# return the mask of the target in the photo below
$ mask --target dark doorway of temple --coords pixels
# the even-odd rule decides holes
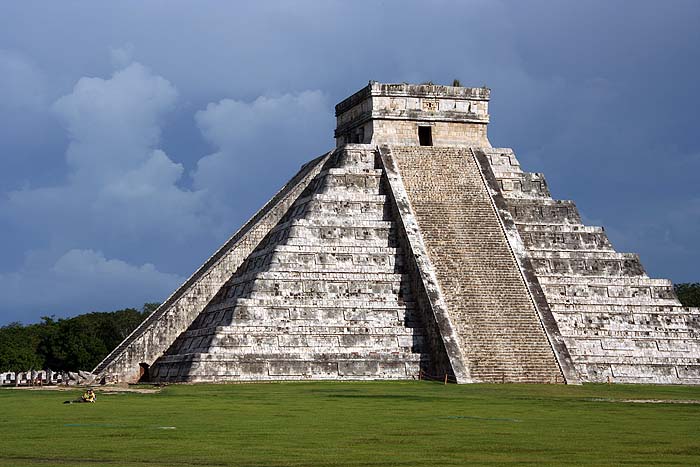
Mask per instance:
[[[428,126],[419,126],[418,128],[419,144],[422,146],[433,146],[432,139],[432,128]]]
[[[138,382],[149,382],[150,380],[150,368],[149,364],[145,363],[141,362],[143,363],[139,363],[139,378]]]

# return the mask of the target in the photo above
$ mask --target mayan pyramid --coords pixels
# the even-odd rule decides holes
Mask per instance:
[[[405,379],[446,376],[456,382],[610,382],[700,384],[700,310],[681,307],[668,280],[648,278],[637,255],[615,252],[602,227],[583,225],[574,202],[552,199],[542,174],[523,172],[512,150],[491,147],[487,136],[489,89],[431,85],[371,83],[336,106],[336,149],[303,165],[294,177],[93,371],[110,381],[201,382],[319,379]]]

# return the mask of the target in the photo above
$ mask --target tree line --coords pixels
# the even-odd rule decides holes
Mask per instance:
[[[679,300],[684,306],[689,307],[700,307],[700,281],[695,283],[683,283],[674,285],[674,289],[677,295]]]
[[[109,312],[93,312],[69,318],[42,317],[40,323],[25,325],[13,323],[0,327],[0,371],[20,371],[48,369],[59,371],[91,370],[144,320],[160,304],[156,303],[145,303],[141,310],[130,308]]]

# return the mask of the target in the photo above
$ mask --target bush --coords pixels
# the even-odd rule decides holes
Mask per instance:
[[[113,349],[139,325],[159,304],[146,303],[141,311],[131,308],[110,312],[97,312],[85,314],[70,318],[56,320],[52,317],[42,317],[42,323],[26,325],[15,323],[0,327],[0,371],[23,371],[33,369],[51,369],[57,371],[91,370]]]
[[[689,307],[700,307],[700,283],[683,283],[674,285],[674,289],[677,295],[679,300],[684,306]]]

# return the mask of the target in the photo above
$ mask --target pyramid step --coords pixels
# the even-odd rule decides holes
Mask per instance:
[[[258,298],[265,299],[275,297],[285,297],[289,300],[311,300],[321,298],[324,294],[331,298],[345,298],[350,296],[354,296],[363,299],[368,299],[372,297],[386,297],[385,302],[389,303],[391,296],[398,294],[398,284],[386,283],[380,283],[369,286],[363,285],[350,285],[333,283],[327,284],[321,281],[301,285],[300,291],[300,284],[291,282],[275,284],[263,284],[259,285],[263,290],[255,290],[245,295],[251,298]]]
[[[271,307],[259,306],[247,306],[238,304],[219,304],[207,308],[206,314],[212,314],[222,311],[231,311],[230,319],[234,319],[238,322],[249,321],[269,322],[275,320],[293,320],[297,322],[303,320],[317,323],[324,321],[333,320],[354,323],[370,323],[383,325],[401,322],[408,320],[417,320],[415,310],[402,307],[390,307],[365,309],[348,307],[323,308],[308,306]]]
[[[363,202],[386,203],[386,195],[380,194],[356,193],[349,200],[347,194],[340,192],[337,193],[315,193],[303,198],[298,199],[297,204],[303,204],[314,200],[324,202],[349,202],[358,203]]]
[[[411,307],[415,307],[416,303],[411,300],[393,300],[386,300],[375,298],[367,300],[353,297],[327,298],[323,298],[305,301],[299,301],[291,305],[288,299],[280,297],[263,297],[261,298],[245,297],[236,298],[236,303],[247,306],[283,307],[298,308],[333,308],[337,307],[342,308],[351,308],[366,309]]]
[[[579,340],[580,338],[601,337],[629,339],[637,338],[660,339],[667,339],[671,338],[678,339],[689,339],[694,340],[700,338],[700,333],[687,329],[671,329],[667,330],[663,329],[656,330],[652,329],[637,328],[636,326],[631,326],[626,329],[613,329],[589,327],[566,329],[565,338]]]
[[[286,216],[285,219],[273,228],[273,232],[283,229],[294,223],[305,222],[310,224],[349,225],[355,220],[360,224],[383,221],[387,222],[387,212],[384,203],[374,202],[351,202],[329,201],[318,202],[314,201],[296,206],[293,215]]]
[[[686,308],[676,305],[657,305],[641,304],[637,303],[625,305],[597,304],[560,304],[551,305],[552,311],[559,314],[578,313],[613,314],[622,314],[624,315],[642,313],[640,314],[652,314],[677,316],[700,316],[700,310]]]
[[[303,228],[344,227],[355,230],[368,229],[380,229],[387,230],[394,227],[394,223],[392,221],[380,219],[368,220],[345,218],[340,217],[336,219],[331,218],[320,220],[315,219],[311,220],[307,219],[295,219],[289,223],[290,228],[299,227]]]
[[[506,199],[526,199],[551,200],[551,196],[543,175],[539,173],[535,173],[516,171],[518,172],[500,172],[495,175],[502,194]]]
[[[520,180],[527,174],[518,168],[515,168],[511,166],[503,166],[501,167],[497,167],[497,170],[494,170],[494,174],[498,181],[509,180]]]
[[[313,216],[317,217],[325,212],[330,216],[337,215],[346,217],[356,215],[376,215],[378,220],[382,219],[386,214],[384,210],[386,203],[386,199],[385,195],[377,194],[355,193],[351,194],[337,193],[313,193],[297,200],[294,205],[285,215],[282,221],[285,222],[294,219],[302,219],[308,216]]]
[[[327,234],[323,234],[326,248],[349,247],[355,246],[359,244],[358,240],[348,236],[348,231],[340,233],[334,233],[330,235],[338,235],[334,238],[330,238]],[[362,247],[373,248],[395,247],[397,244],[397,238],[395,232],[391,232],[384,236],[378,236],[370,239],[362,240]],[[292,246],[298,246],[303,247],[317,245],[319,241],[312,238],[294,237],[288,239],[286,243]]]
[[[517,223],[556,223],[581,224],[581,219],[578,210],[573,201],[567,200],[535,199],[510,199],[506,201],[513,219]]]
[[[580,224],[543,223],[516,223],[519,232],[531,232],[536,233],[538,232],[546,234],[550,232],[575,233],[604,233],[605,231],[601,226],[591,226]]]
[[[260,244],[258,248],[265,248],[269,245],[282,243],[294,245],[323,244],[330,246],[336,246],[360,244],[370,247],[383,247],[394,246],[396,241],[396,230],[390,222],[382,221],[366,221],[364,225],[352,225],[345,222],[328,222],[332,225],[319,225],[310,221],[300,222],[294,221],[289,224],[279,226],[268,235]]]
[[[367,275],[368,280],[380,274],[403,274],[402,265],[394,263],[394,258],[385,257],[381,258],[377,258],[374,262],[365,258],[361,261],[353,261],[352,257],[348,258],[347,261],[320,262],[314,255],[306,255],[303,259],[299,259],[296,253],[293,257],[287,258],[274,258],[270,265],[252,269],[246,271],[247,274],[257,274],[266,271],[271,270],[278,273],[291,275],[302,271],[313,273],[326,275],[335,274],[362,274]],[[322,253],[318,255],[326,255]]]
[[[367,168],[351,166],[346,166],[344,167],[332,167],[327,169],[320,172],[319,175],[328,174],[338,175],[349,174],[365,174],[369,176],[381,177],[384,172],[381,168]]]
[[[336,380],[415,379],[419,373],[421,360],[411,360],[408,355],[400,355],[392,359],[383,359],[372,356],[365,359],[332,359],[320,357],[316,360],[306,359],[293,359],[281,354],[276,360],[197,360],[165,364],[153,370],[159,379],[169,382],[214,382],[231,379],[242,381],[279,380],[296,380],[319,379]]]
[[[389,272],[368,273],[364,271],[352,270],[348,272],[336,271],[332,272],[304,271],[299,269],[293,270],[283,270],[271,269],[247,274],[232,278],[228,285],[232,285],[253,280],[258,281],[289,281],[298,282],[327,281],[341,281],[363,283],[361,282],[376,283],[401,283],[404,278],[404,274]]]
[[[376,163],[375,146],[367,144],[347,144],[335,152],[331,157],[331,162],[334,167],[348,167],[372,169],[376,168]]]
[[[601,281],[588,283],[584,282],[552,283],[540,282],[548,300],[553,303],[559,303],[573,298],[580,299],[590,299],[589,302],[594,303],[600,302],[605,304],[607,299],[638,299],[638,303],[644,303],[648,300],[672,300],[674,305],[679,305],[671,284],[663,285],[664,280],[656,280],[649,285],[642,282],[634,282],[626,283],[622,280],[627,278],[616,278],[621,280],[617,283],[613,282],[611,278],[601,278]]]
[[[547,296],[547,300],[550,305],[554,307],[561,304],[584,305],[615,306],[641,305],[654,306],[676,306],[680,303],[674,298],[658,298],[642,296],[640,297],[616,297],[584,296],[562,295],[555,293],[549,293],[545,292]]]
[[[700,351],[700,343],[692,339],[662,339],[645,337],[637,338],[619,338],[595,337],[580,337],[573,345],[578,357],[594,355],[609,355],[614,358],[616,357],[629,356],[629,352],[644,349],[646,354],[637,358],[643,359],[647,358],[658,362],[665,360],[669,363],[673,363],[677,357],[683,357],[684,353],[688,359],[692,361],[693,357],[687,357],[688,353],[692,352],[697,355]],[[696,361],[691,363],[700,363]]]
[[[589,354],[579,355],[575,358],[577,362],[585,363],[590,365],[603,364],[611,366],[637,366],[645,365],[661,367],[667,367],[671,372],[676,373],[676,367],[689,366],[700,370],[700,365],[698,365],[697,359],[685,357],[681,355],[634,357],[631,357],[623,352],[618,353],[614,351],[606,350],[605,353],[597,354]]]
[[[534,231],[520,230],[519,232],[522,239],[527,248],[535,254],[538,251],[577,251],[581,250],[602,251],[614,251],[610,242],[606,234],[602,231],[589,232],[581,231],[563,231],[558,229],[556,230],[550,230]]]
[[[554,276],[540,275],[539,280],[542,285],[553,286],[559,285],[564,286],[573,286],[602,287],[658,287],[667,288],[672,287],[671,281],[666,279],[654,279],[647,277],[631,277],[609,276],[589,276],[585,277],[577,276]]]
[[[619,276],[634,276],[642,278],[647,277],[638,256],[631,254],[585,250],[571,251],[552,251],[530,250],[531,263],[540,277],[573,277],[606,276],[614,277]]]
[[[317,243],[313,245],[300,245],[278,244],[262,250],[254,252],[251,257],[258,255],[264,255],[274,252],[296,253],[327,252],[329,254],[359,254],[396,255],[402,250],[396,247],[390,247],[358,245],[328,246]]]
[[[205,335],[211,333],[222,332],[232,326],[238,328],[245,326],[260,330],[262,326],[274,326],[274,329],[280,332],[290,326],[300,329],[315,329],[318,325],[340,327],[347,329],[361,329],[367,332],[371,329],[380,330],[382,334],[400,334],[406,332],[413,332],[424,325],[414,309],[386,304],[381,309],[333,308],[304,308],[291,305],[286,307],[246,306],[237,301],[232,301],[228,307],[218,303],[214,308],[207,308],[189,328],[186,335]]]
[[[285,235],[278,237],[278,241],[284,238],[315,238],[321,240],[330,240],[343,239],[347,241],[354,240],[361,241],[376,238],[386,238],[390,233],[394,233],[395,229],[392,222],[380,220],[359,220],[355,224],[345,218],[317,220],[298,219],[290,222],[286,225],[276,227],[271,233],[281,233]]]
[[[403,263],[401,250],[395,247],[371,247],[354,245],[338,246],[327,246],[318,244],[298,245],[288,245],[268,245],[250,255],[246,261],[247,265],[241,266],[247,272],[254,268],[263,268],[274,262],[282,264],[287,263],[305,265],[312,263],[319,265],[331,265],[336,264],[341,265],[351,262],[356,265],[364,267],[385,265],[386,269]]]
[[[378,194],[379,190],[382,172],[381,170],[374,170],[368,171],[340,169],[331,169],[328,171],[320,173],[317,177],[318,181],[318,185],[316,189],[318,193],[337,193],[350,194],[353,196],[357,193]]]
[[[543,257],[547,258],[556,257],[561,253],[568,254],[574,257],[580,253],[584,257],[593,257],[604,258],[608,255],[617,252],[610,246],[602,245],[594,243],[581,242],[576,244],[568,244],[558,248],[556,244],[543,244],[537,245],[527,240],[523,239],[526,246],[532,257]]]
[[[203,363],[210,362],[256,362],[265,363],[270,362],[319,361],[352,362],[367,360],[378,362],[393,362],[402,363],[407,361],[412,362],[419,362],[425,358],[418,353],[409,350],[388,352],[384,351],[373,351],[365,349],[360,352],[346,352],[342,351],[331,354],[310,351],[303,355],[281,351],[275,354],[261,353],[251,353],[243,357],[236,358],[226,354],[220,355],[209,353],[196,352],[165,356],[160,363],[199,362]]]
[[[512,149],[508,148],[480,148],[488,157],[491,167],[495,172],[500,170],[507,171],[519,171],[520,165]]]
[[[638,260],[639,256],[634,253],[621,253],[614,251],[584,250],[531,250],[529,255],[533,258],[540,259],[559,259],[582,260],[590,259],[613,260]]]
[[[646,314],[639,313],[635,314],[585,314],[568,314],[559,316],[562,322],[574,328],[585,328],[589,327],[599,329],[603,327],[613,330],[623,330],[631,325],[643,327],[642,331],[650,329],[657,331],[665,329],[675,331],[681,329],[688,330],[688,327],[694,320],[686,315],[668,315]]]

